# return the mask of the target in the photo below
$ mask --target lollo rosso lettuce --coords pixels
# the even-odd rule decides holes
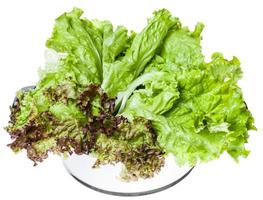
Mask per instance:
[[[13,151],[18,152],[24,149],[31,160],[36,164],[47,158],[50,152],[61,155],[80,154],[93,154],[97,159],[93,167],[121,162],[124,167],[121,173],[122,179],[127,181],[152,177],[159,172],[164,164],[166,155],[170,153],[174,155],[176,162],[180,165],[187,164],[191,166],[219,158],[222,153],[226,151],[236,160],[241,156],[245,157],[250,153],[245,147],[249,137],[248,130],[255,130],[254,120],[244,101],[242,92],[237,83],[242,76],[239,60],[235,57],[231,60],[226,60],[221,53],[214,53],[210,62],[205,62],[201,47],[201,33],[204,27],[203,23],[198,23],[192,33],[187,27],[183,27],[178,19],[171,16],[170,12],[164,9],[155,12],[145,28],[140,33],[130,32],[124,27],[119,25],[115,30],[109,21],[89,20],[81,17],[83,11],[75,7],[71,12],[65,13],[56,19],[53,32],[46,44],[48,48],[45,66],[39,70],[40,80],[33,89],[18,91],[16,100],[11,107],[10,121],[6,129],[13,141],[9,145]]]

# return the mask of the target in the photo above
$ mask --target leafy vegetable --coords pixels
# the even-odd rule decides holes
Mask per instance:
[[[121,162],[125,165],[121,176],[122,179],[127,181],[132,180],[136,180],[141,177],[142,178],[146,178],[153,177],[155,172],[159,172],[161,168],[164,164],[164,153],[156,143],[156,138],[157,136],[155,132],[152,128],[151,124],[148,120],[141,118],[135,118],[132,123],[127,123],[129,122],[125,120],[119,125],[119,129],[114,133],[113,137],[108,138],[104,135],[100,135],[97,140],[95,149],[94,150],[97,160],[94,165],[95,168],[103,164],[113,164],[117,162]]]
[[[153,177],[155,173],[159,172],[164,164],[166,154],[172,153],[179,165],[187,164],[191,165],[219,158],[222,153],[226,151],[236,160],[241,156],[247,156],[249,152],[245,147],[249,137],[248,130],[255,130],[253,118],[244,101],[242,92],[237,83],[242,76],[239,60],[235,57],[231,60],[226,60],[221,53],[214,53],[210,62],[206,63],[201,48],[201,33],[204,27],[203,23],[198,23],[192,33],[187,27],[182,27],[178,18],[173,18],[169,12],[164,9],[154,12],[153,17],[148,20],[148,24],[140,33],[130,32],[124,27],[119,25],[115,30],[109,21],[89,20],[81,17],[83,11],[75,7],[71,12],[65,13],[57,18],[52,35],[47,41],[46,45],[49,49],[46,56],[47,60],[45,66],[39,71],[40,79],[35,88],[27,91],[21,90],[17,93],[17,97],[11,109],[10,121],[6,129],[9,133],[13,141],[9,146],[16,152],[26,149],[29,158],[36,164],[48,157],[48,152],[59,154],[93,154],[98,158],[93,167],[108,164],[123,163],[124,168],[121,175],[123,180],[134,180]]]
[[[199,66],[203,64],[204,64],[204,56],[202,55],[200,43],[201,39],[200,35],[204,27],[203,23],[198,23],[196,26],[194,31],[190,32],[187,27],[184,27],[177,30],[171,30],[167,36],[162,47],[161,54],[161,55],[166,61],[174,63],[178,66],[183,66],[188,67]]]
[[[172,18],[170,14],[167,10],[164,9],[154,13],[154,18],[150,19],[147,26],[143,30],[143,31],[134,38],[133,42],[125,55],[122,59],[112,63],[105,63],[103,78],[102,87],[110,96],[116,96],[118,92],[125,90],[128,84],[132,81],[143,71],[145,66],[151,59],[155,54],[158,48],[162,44],[163,40],[171,28],[177,29],[180,25],[180,24],[177,18]]]
[[[150,71],[167,73],[159,79],[165,81],[170,73],[176,78],[168,78],[178,81],[178,85],[173,83],[172,85],[174,90],[178,89],[181,98],[176,98],[171,109],[170,102],[163,100],[167,105],[168,111],[162,115],[154,110],[148,107],[147,103],[140,103],[147,101],[157,102],[154,96],[144,96],[145,93],[154,94],[151,88],[147,87],[147,81],[144,83],[146,88],[136,90],[127,102],[123,115],[129,118],[133,116],[141,116],[153,121],[154,128],[158,129],[158,142],[165,151],[173,153],[178,163],[183,164],[187,163],[193,165],[200,161],[208,161],[219,157],[226,150],[233,158],[237,160],[239,156],[247,156],[249,152],[244,146],[248,138],[247,130],[256,128],[253,125],[253,119],[244,102],[240,88],[237,86],[237,82],[241,77],[242,73],[240,67],[240,63],[236,57],[229,61],[223,58],[221,54],[215,52],[210,63],[197,64],[196,60],[200,60],[200,51],[192,52],[191,47],[185,55],[190,55],[187,60],[183,62],[187,65],[181,65],[179,61],[183,60],[181,54],[176,55],[170,52],[174,52],[172,47],[169,52],[161,52],[162,57],[160,56],[145,69],[147,75]],[[189,41],[186,42],[188,47],[192,45],[191,43],[197,44],[198,37],[196,41],[189,37]],[[166,86],[161,90],[159,89],[157,96],[163,96],[162,90],[173,91]],[[173,40],[181,40],[181,35],[173,34],[175,38]],[[193,65],[190,65],[186,62],[193,58]],[[152,78],[151,84],[155,83],[157,78]],[[192,34],[183,35],[184,39],[192,35]],[[171,41],[171,36],[166,38]],[[161,104],[156,107],[161,109]],[[196,31],[200,25],[197,24]],[[161,83],[157,85],[161,88]],[[151,106],[156,105],[152,103]]]
[[[64,14],[56,19],[56,23],[54,27],[53,33],[51,38],[47,40],[46,46],[60,52],[67,53],[71,55],[71,59],[67,62],[74,64],[81,73],[86,72],[81,76],[89,82],[96,83],[100,83],[102,79],[102,35],[94,26],[89,20],[85,19],[80,19],[81,14],[82,16],[83,11],[75,8],[72,12]]]

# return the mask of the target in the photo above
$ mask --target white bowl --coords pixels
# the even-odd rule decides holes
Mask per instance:
[[[165,161],[165,165],[158,174],[157,174],[152,178],[144,179],[140,179],[137,181],[123,182],[125,181],[120,180],[119,176],[122,167],[121,163],[114,165],[106,165],[99,168],[92,168],[96,158],[90,155],[77,155],[73,154],[64,160],[63,158],[63,162],[65,167],[69,173],[71,175],[78,181],[89,188],[104,193],[113,195],[124,196],[137,196],[155,193],[166,189],[171,187],[175,185],[185,178],[193,169],[195,167],[178,167],[172,155],[167,156]]]

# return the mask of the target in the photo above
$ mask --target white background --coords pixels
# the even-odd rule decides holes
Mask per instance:
[[[55,18],[62,13],[71,10],[74,5],[86,10],[85,15],[89,18],[108,19],[116,25],[121,24],[138,32],[146,23],[146,18],[151,16],[152,11],[159,8],[168,8],[174,15],[180,18],[183,24],[193,28],[197,21],[202,21],[206,25],[202,40],[203,51],[208,60],[212,52],[217,51],[223,52],[226,57],[231,58],[234,54],[241,60],[244,77],[239,83],[243,90],[245,99],[256,120],[257,132],[251,132],[251,136],[247,147],[252,151],[247,159],[242,159],[238,165],[225,154],[219,160],[197,166],[186,179],[174,187],[160,193],[148,196],[138,197],[138,199],[200,199],[204,200],[209,199],[263,199],[262,183],[263,179],[262,131],[263,127],[263,100],[262,96],[263,80],[263,22],[263,7],[259,0],[236,1],[232,0],[207,1],[199,0],[138,0],[59,0],[16,0],[1,0],[0,6],[0,128],[0,199],[36,199],[40,200],[55,199],[118,199],[122,198],[101,194],[86,188],[71,178],[64,169],[60,158],[56,156],[50,156],[48,160],[36,167],[32,167],[32,162],[27,159],[25,153],[16,155],[6,146],[10,141],[8,134],[1,128],[7,124],[9,112],[8,106],[12,103],[16,90],[24,86],[35,84],[38,79],[37,70],[44,62],[45,41],[50,36]]]

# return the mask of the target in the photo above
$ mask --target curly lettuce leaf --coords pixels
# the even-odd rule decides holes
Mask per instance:
[[[134,90],[132,95],[127,101],[125,108],[123,112],[128,112],[132,110],[139,110],[137,109],[147,110],[155,114],[162,114],[166,112],[172,108],[174,103],[179,97],[179,93],[177,87],[177,82],[174,75],[166,72],[161,72],[153,71],[145,74],[138,78],[142,81],[135,80],[131,85],[135,87],[139,86],[144,88]],[[130,96],[130,93],[124,95]],[[122,111],[121,106],[119,113]],[[126,103],[122,100],[122,104]],[[128,97],[124,96],[123,99]],[[145,77],[144,79],[140,79],[143,77]],[[138,85],[134,84],[138,82]]]
[[[102,53],[103,57],[103,68],[105,68],[105,63],[109,63],[113,62],[125,52],[130,46],[130,40],[132,39],[128,34],[128,30],[123,26],[118,26],[114,31],[113,26],[109,21],[95,21],[95,24],[98,29],[102,32],[103,38],[103,49]],[[105,69],[102,70],[105,71]]]
[[[200,42],[201,38],[202,24],[198,24],[192,33],[186,27],[176,30],[170,30],[161,49],[160,54],[156,55],[152,61],[145,68],[144,73],[135,80],[129,85],[127,90],[118,94],[117,103],[121,102],[120,105],[119,113],[127,118],[132,119],[136,116],[140,116],[152,121],[154,127],[158,134],[158,141],[160,146],[168,153],[173,153],[178,164],[182,165],[185,164],[194,165],[200,162],[206,162],[210,160],[217,159],[222,153],[226,151],[236,160],[241,156],[246,157],[249,152],[245,147],[249,136],[247,131],[255,129],[253,117],[247,108],[243,98],[241,90],[237,85],[237,81],[242,77],[242,73],[239,60],[235,57],[231,60],[227,60],[219,53],[212,54],[212,62],[205,63],[201,50]],[[170,102],[165,99],[167,93],[172,93],[172,90],[174,95]]]
[[[226,60],[219,52],[212,55],[212,61],[206,64],[204,63],[203,59],[195,60],[196,56],[192,56],[193,60],[193,64],[183,61],[188,65],[180,65],[178,55],[174,54],[174,60],[168,57],[156,56],[154,60],[146,67],[144,74],[139,77],[136,85],[123,96],[129,96],[123,110],[120,114],[130,119],[139,116],[151,120],[154,127],[158,134],[158,141],[160,146],[168,153],[173,153],[178,164],[182,165],[185,164],[194,165],[200,162],[206,162],[210,160],[217,159],[222,153],[226,151],[236,160],[241,156],[246,157],[249,152],[245,147],[249,136],[247,131],[255,128],[253,124],[254,120],[245,103],[240,89],[236,82],[242,77],[242,73],[239,60],[235,57],[231,60]],[[165,105],[162,113],[152,108],[156,103],[154,92],[149,85],[157,84],[159,95],[164,95],[160,89],[162,86],[161,81],[169,80],[171,86],[163,85],[163,91],[173,91],[172,88],[178,93],[171,104],[165,102],[164,97],[161,102]],[[164,74],[163,76],[147,78],[149,73]],[[162,105],[157,105],[156,109],[162,109]],[[196,55],[199,55],[200,51],[196,51]],[[189,55],[195,54],[191,51]],[[191,38],[189,43],[193,42]]]
[[[46,46],[55,50],[58,52],[65,53],[70,56],[70,61],[67,61],[79,67],[78,68],[88,80],[89,82],[96,83],[100,83],[102,80],[102,43],[103,41],[101,32],[96,28],[92,22],[86,19],[80,19],[83,12],[81,9],[75,8],[70,12],[62,15],[56,19],[56,21],[51,38],[47,39]]]
[[[154,17],[148,21],[148,25],[144,28],[142,32],[136,35],[130,47],[125,55],[122,59],[112,63],[105,63],[104,66],[102,88],[112,97],[116,96],[118,92],[126,90],[127,86],[143,71],[146,65],[153,57],[162,43],[168,32],[172,28],[176,28],[180,26],[179,20],[176,18],[172,18],[170,13],[164,9],[154,13]]]
[[[94,152],[97,158],[96,162],[94,163],[94,167],[98,167],[101,165],[110,164],[114,164],[118,162],[123,162],[123,169],[121,173],[121,179],[127,181],[136,180],[139,178],[147,178],[152,177],[161,170],[164,165],[165,160],[164,153],[158,145],[156,145],[156,132],[152,128],[151,123],[147,120],[143,118],[133,118],[132,123],[125,120],[120,123],[117,130],[112,137],[108,138],[104,135],[99,135]]]
[[[236,57],[229,61],[223,58],[222,54],[213,54],[212,61],[204,66],[203,69],[180,69],[174,72],[177,76],[180,97],[171,110],[164,114],[164,116],[171,130],[166,132],[160,131],[158,137],[159,144],[168,152],[173,153],[178,163],[183,164],[187,163],[193,165],[199,162],[204,162],[218,158],[226,150],[233,158],[237,160],[239,156],[247,156],[249,152],[245,147],[249,136],[247,131],[255,128],[253,125],[253,118],[246,106],[244,102],[241,90],[237,85],[237,81],[241,76],[240,63]]]
[[[190,32],[188,28],[184,27],[180,29],[174,30],[172,29],[168,34],[162,46],[160,55],[167,61],[165,62],[170,62],[176,64],[176,66],[181,66],[188,67],[199,66],[203,64],[204,62],[204,57],[201,50],[201,44],[200,46],[201,38],[201,33],[204,27],[203,23],[198,23],[195,28],[194,32]]]

